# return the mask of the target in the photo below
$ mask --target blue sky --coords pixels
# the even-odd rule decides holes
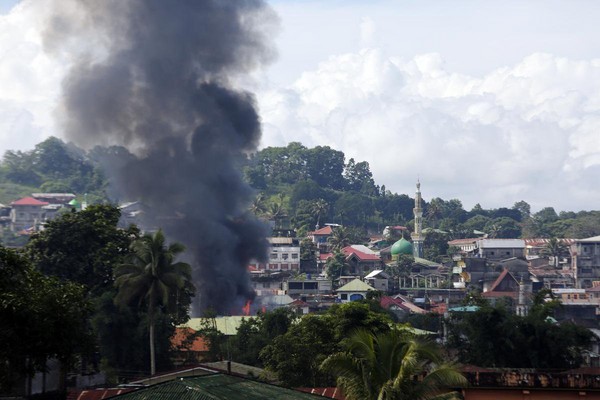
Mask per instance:
[[[18,0],[0,0],[0,14],[2,14],[6,13],[16,4]]]

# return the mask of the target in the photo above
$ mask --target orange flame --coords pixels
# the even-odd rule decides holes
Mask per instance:
[[[250,316],[250,310],[251,302],[249,299],[245,304],[246,305],[242,308],[244,316]]]

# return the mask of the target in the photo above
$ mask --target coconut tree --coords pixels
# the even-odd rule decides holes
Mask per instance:
[[[348,230],[344,226],[339,226],[334,228],[331,235],[327,239],[331,247],[331,251],[338,251],[345,247],[349,245],[351,240]]]
[[[557,238],[550,238],[541,250],[540,253],[542,256],[549,257],[553,257],[553,265],[556,269],[558,266],[560,257],[564,257],[564,256],[568,255],[568,248],[563,241]]]
[[[443,399],[460,398],[449,389],[466,385],[466,379],[452,365],[443,363],[439,348],[432,342],[419,339],[405,332],[397,330],[376,334],[365,330],[358,330],[347,340],[347,351],[330,355],[321,365],[322,369],[333,374],[337,379],[337,383],[348,400],[366,400]]]
[[[161,229],[153,235],[148,233],[131,244],[132,254],[127,263],[118,266],[115,270],[115,286],[119,289],[114,303],[123,306],[134,304],[147,310],[149,325],[150,364],[152,376],[156,373],[154,326],[156,315],[161,311],[172,313],[176,312],[178,292],[190,287],[191,277],[191,268],[189,264],[182,262],[175,262],[176,257],[186,249],[181,243],[166,244],[165,237]]]
[[[249,208],[249,209],[252,213],[258,217],[264,216],[267,211],[266,199],[264,193],[263,194],[262,192],[257,194],[257,195],[253,200]]]
[[[317,199],[312,205],[312,210],[317,216],[316,230],[317,229],[319,229],[321,216],[327,213],[329,209],[329,204],[323,199]]]

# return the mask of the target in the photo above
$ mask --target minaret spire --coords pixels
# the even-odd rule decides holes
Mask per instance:
[[[424,239],[422,235],[422,218],[423,214],[421,193],[420,188],[420,181],[418,178],[416,186],[415,206],[413,210],[414,216],[414,231],[411,236],[413,241],[413,257],[423,258],[423,243]]]

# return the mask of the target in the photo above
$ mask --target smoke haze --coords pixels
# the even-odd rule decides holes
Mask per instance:
[[[145,221],[146,227],[162,227],[169,238],[184,243],[193,266],[197,291],[194,309],[197,314],[208,306],[224,314],[253,296],[246,270],[249,259],[264,259],[266,251],[266,231],[262,223],[247,215],[246,208],[254,193],[243,181],[239,169],[240,163],[248,152],[255,150],[260,138],[261,128],[253,94],[236,90],[232,82],[238,76],[249,73],[272,59],[274,54],[267,37],[277,21],[273,13],[261,0],[168,1],[160,0],[69,1],[61,0],[47,26],[44,45],[57,56],[68,58],[72,65],[63,83],[63,95],[60,114],[65,138],[88,149],[97,146],[124,146],[133,154],[122,155],[124,166],[107,170],[121,199],[142,200],[151,210]]]

